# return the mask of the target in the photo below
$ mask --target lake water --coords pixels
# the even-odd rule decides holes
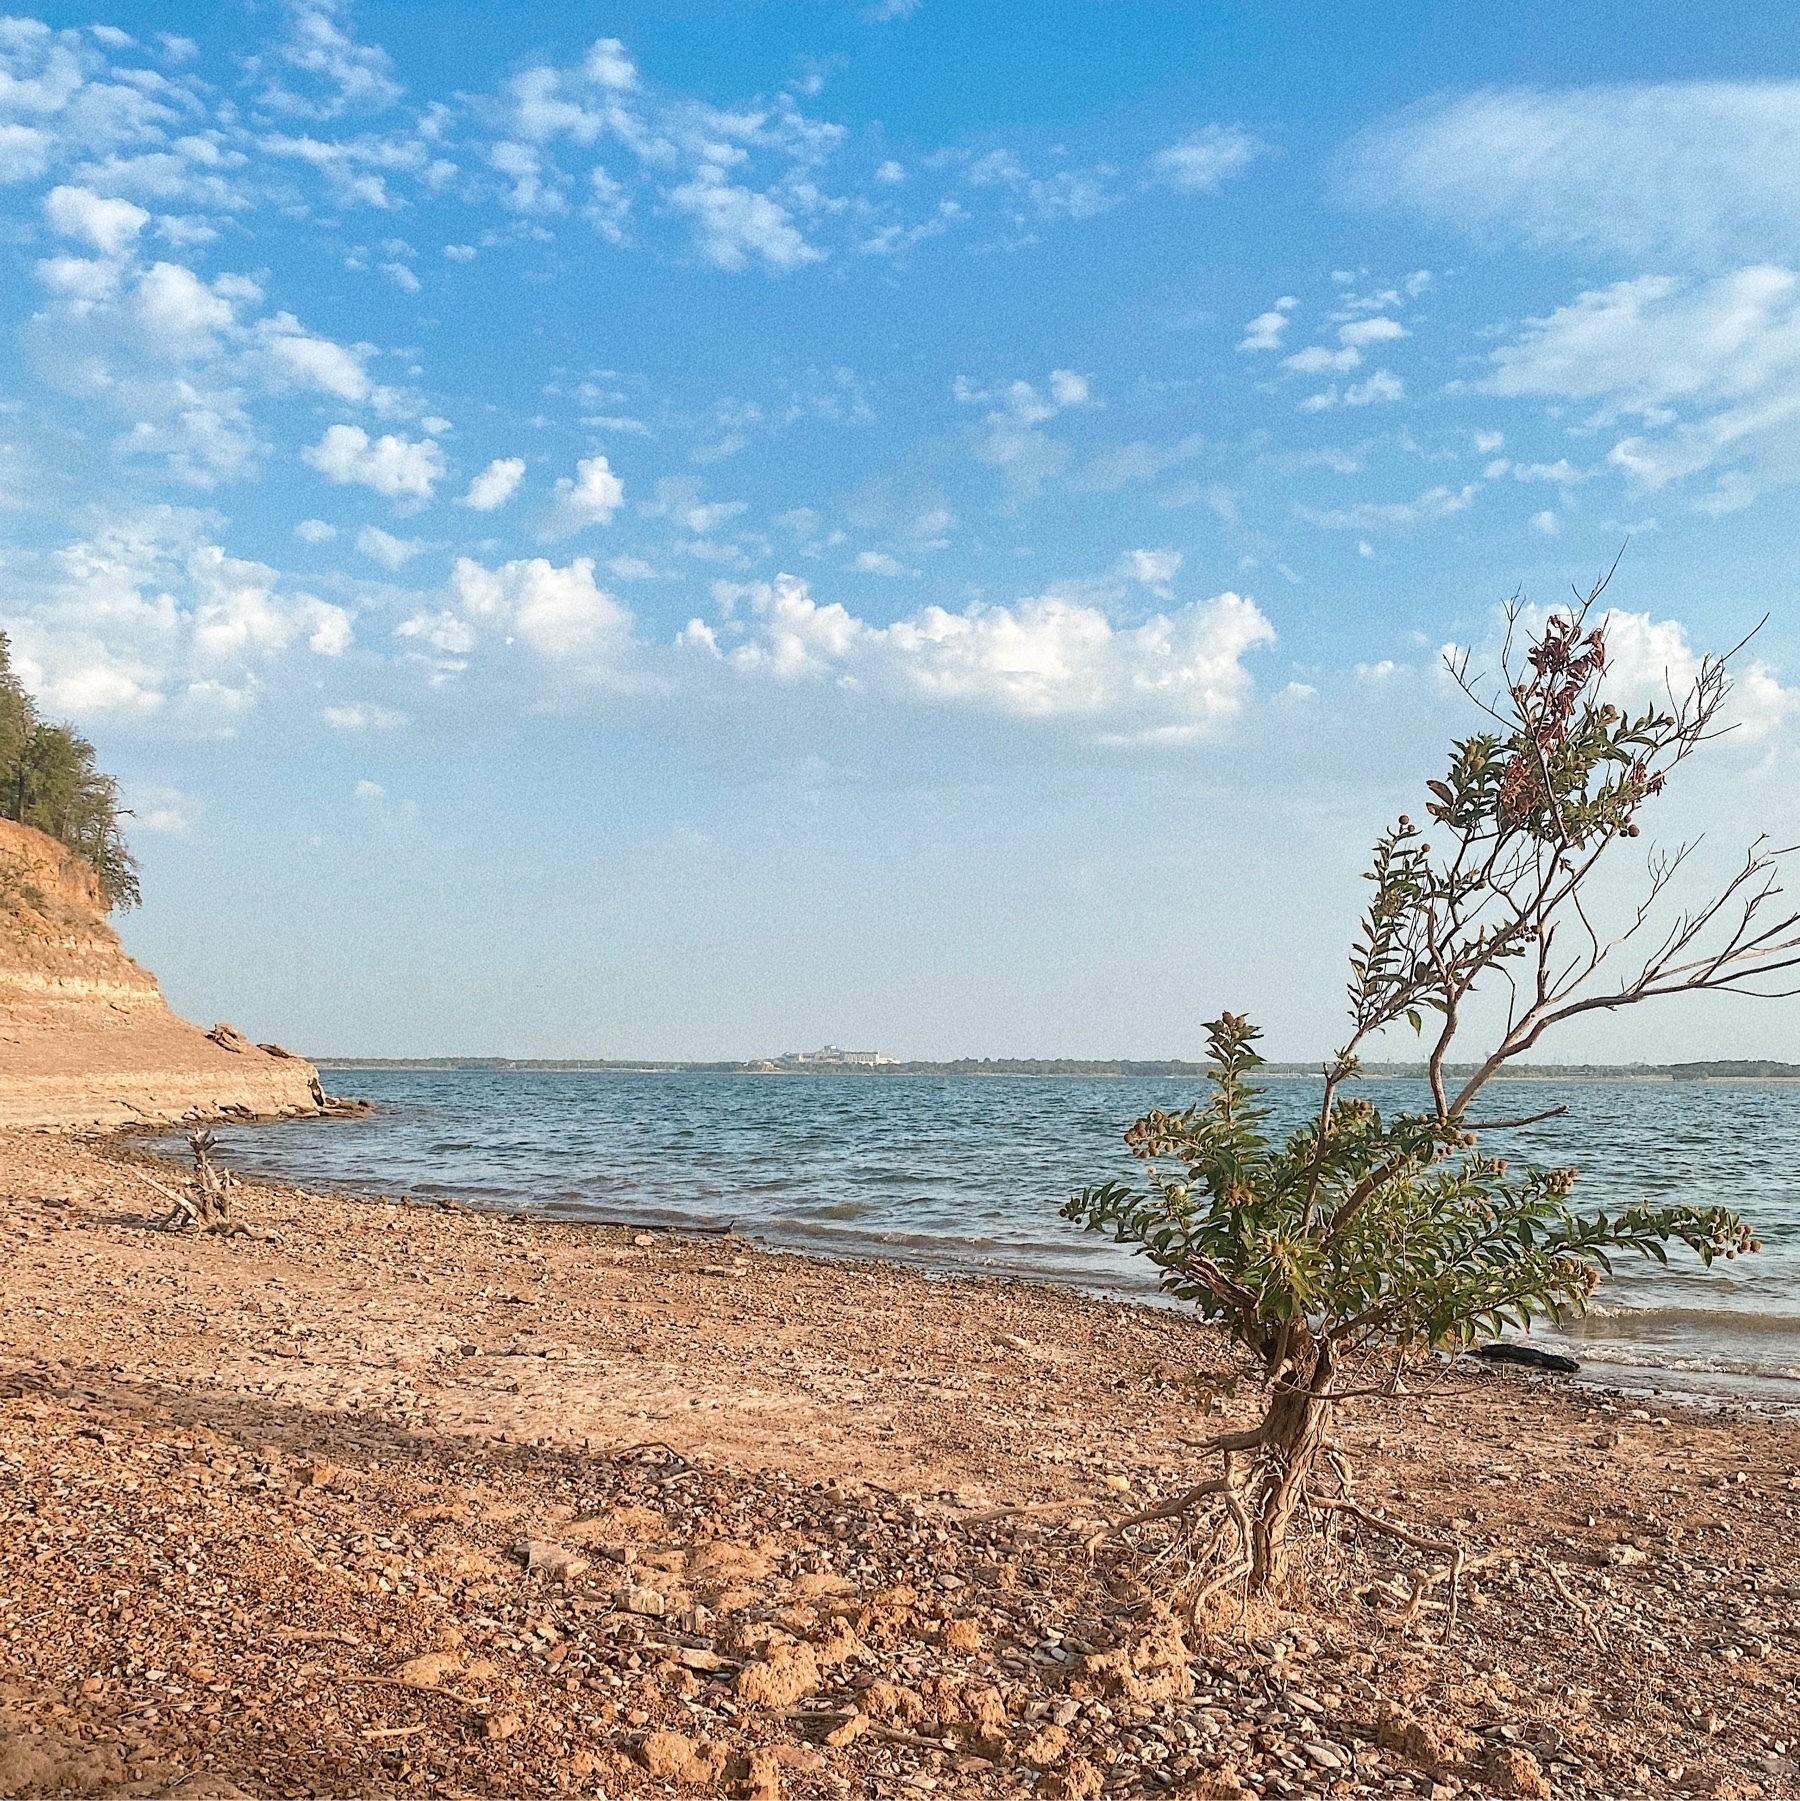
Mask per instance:
[[[1139,1170],[1120,1142],[1125,1125],[1147,1108],[1184,1106],[1200,1089],[1193,1080],[587,1072],[341,1070],[326,1085],[377,1102],[369,1119],[291,1122],[222,1132],[228,1162],[246,1171],[376,1193],[453,1197],[473,1206],[667,1226],[733,1223],[774,1246],[828,1255],[893,1258],[934,1268],[1029,1276],[1117,1294],[1154,1295],[1154,1273],[1143,1260],[1058,1218],[1057,1207],[1076,1188]],[[1751,1220],[1764,1252],[1707,1270],[1679,1249],[1669,1270],[1625,1258],[1571,1346],[1603,1381],[1739,1391],[1800,1404],[1800,1083],[1569,1082],[1503,1083],[1489,1111],[1513,1115],[1566,1104],[1567,1116],[1502,1136],[1509,1158],[1580,1167],[1579,1200],[1610,1209],[1637,1201],[1727,1203]],[[1281,1079],[1268,1092],[1284,1128],[1315,1105],[1316,1083]],[[1360,1089],[1386,1111],[1425,1104],[1422,1084],[1369,1080]],[[1538,1342],[1562,1346],[1564,1337],[1539,1329]]]

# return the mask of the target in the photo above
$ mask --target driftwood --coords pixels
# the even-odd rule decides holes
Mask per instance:
[[[161,1223],[165,1230],[183,1230],[191,1227],[221,1236],[259,1236],[247,1225],[230,1217],[230,1193],[235,1183],[229,1172],[223,1171],[211,1160],[217,1141],[210,1130],[198,1128],[188,1134],[196,1169],[186,1192],[170,1187],[138,1168],[130,1169],[137,1179],[172,1203],[172,1209]]]

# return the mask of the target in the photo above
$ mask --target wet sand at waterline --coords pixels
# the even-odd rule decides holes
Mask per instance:
[[[114,1143],[15,1131],[0,1138],[0,1793],[182,1794],[1309,1795],[1800,1795],[1800,1425],[1732,1404],[1710,1412],[1461,1363],[1404,1400],[1347,1404],[1339,1429],[1369,1502],[1489,1561],[1465,1580],[1448,1644],[1440,1588],[1405,1606],[1424,1554],[1376,1537],[1304,1545],[1305,1603],[1284,1608],[1220,1594],[1188,1628],[1179,1604],[1199,1545],[1160,1525],[1089,1555],[1099,1525],[1192,1481],[1207,1437],[1251,1417],[1253,1392],[1225,1393],[1226,1348],[1170,1308],[1087,1299],[1062,1287],[759,1252],[734,1239],[497,1216],[247,1183],[233,1209],[254,1235],[208,1238],[159,1230],[168,1165]]]

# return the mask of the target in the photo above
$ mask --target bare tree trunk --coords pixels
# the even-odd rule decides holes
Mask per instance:
[[[1325,1438],[1329,1393],[1333,1372],[1328,1346],[1318,1346],[1309,1359],[1297,1359],[1281,1377],[1263,1420],[1257,1487],[1250,1503],[1250,1591],[1259,1594],[1277,1593],[1284,1585],[1287,1573],[1287,1535],[1294,1517],[1304,1501],[1307,1481]]]

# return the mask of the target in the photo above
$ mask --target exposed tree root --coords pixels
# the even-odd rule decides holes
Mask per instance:
[[[1560,1570],[1540,1553],[1534,1553],[1532,1560],[1545,1570],[1558,1593],[1578,1614],[1598,1647],[1605,1650],[1606,1640],[1595,1620],[1592,1608],[1575,1594],[1567,1585]]]
[[[1265,1429],[1257,1428],[1216,1438],[1208,1448],[1223,1454],[1224,1474],[1193,1485],[1168,1501],[1109,1523],[1086,1542],[1090,1557],[1110,1541],[1145,1525],[1186,1519],[1214,1499],[1222,1503],[1226,1514],[1192,1562],[1192,1572],[1206,1572],[1235,1529],[1235,1551],[1224,1569],[1201,1580],[1185,1612],[1192,1627],[1208,1600],[1233,1584],[1251,1578],[1256,1568],[1255,1529],[1246,1499],[1254,1471],[1237,1468],[1238,1457],[1269,1444]],[[1361,1503],[1354,1497],[1352,1468],[1338,1445],[1326,1440],[1318,1448],[1341,1487],[1339,1495],[1319,1495],[1303,1485],[1296,1510],[1301,1515],[1343,1516],[1411,1548],[1445,1560],[1441,1565],[1409,1573],[1409,1589],[1385,1581],[1377,1585],[1395,1606],[1395,1624],[1412,1625],[1428,1605],[1429,1591],[1448,1583],[1447,1616],[1440,1642],[1449,1642],[1458,1621],[1462,1575],[1502,1560],[1508,1553],[1498,1550],[1471,1556],[1459,1541],[1432,1537]],[[1590,1613],[1558,1579],[1557,1586],[1594,1629]],[[1177,1549],[1173,1544],[1160,1554],[1159,1561]]]

